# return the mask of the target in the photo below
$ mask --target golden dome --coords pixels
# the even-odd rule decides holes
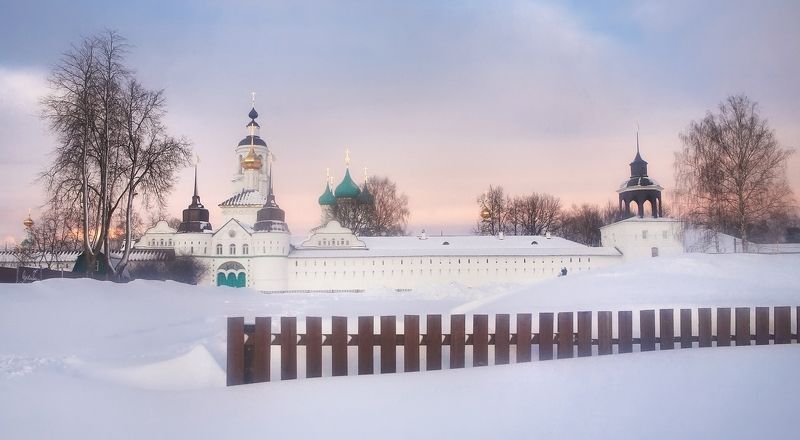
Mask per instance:
[[[34,223],[34,222],[30,216],[30,213],[29,216],[23,221],[23,225],[27,228],[25,229],[30,229],[33,227]]]
[[[246,157],[242,161],[242,168],[246,170],[260,170],[262,167],[262,160],[256,156],[255,151],[253,146],[251,145],[248,153]]]

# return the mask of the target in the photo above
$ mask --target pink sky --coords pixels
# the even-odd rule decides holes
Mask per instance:
[[[205,206],[212,207],[212,225],[222,226],[217,204],[232,194],[230,178],[235,167],[233,149],[245,133],[251,91],[256,91],[261,133],[277,157],[274,167],[277,199],[293,232],[302,234],[319,221],[317,198],[323,190],[326,166],[338,180],[344,172],[344,149],[351,149],[353,173],[360,181],[364,165],[371,175],[390,176],[408,196],[412,213],[408,230],[465,234],[479,217],[475,198],[490,185],[502,185],[511,194],[546,192],[560,197],[564,205],[616,201],[615,189],[626,176],[635,151],[635,129],[639,122],[642,155],[649,163],[649,174],[670,190],[673,154],[680,146],[678,133],[730,94],[746,93],[757,102],[784,147],[800,147],[800,57],[799,13],[796,3],[724,3],[725,7],[637,2],[605,10],[571,8],[559,3],[530,4],[515,1],[502,8],[488,4],[471,7],[363,5],[326,14],[329,5],[301,12],[273,5],[252,6],[269,22],[260,32],[237,35],[243,5],[235,2],[222,11],[203,4],[181,29],[151,23],[156,34],[143,33],[137,25],[156,11],[102,16],[80,28],[54,25],[51,33],[24,43],[28,49],[0,58],[0,205],[0,238],[19,240],[28,207],[36,214],[44,196],[32,181],[47,161],[54,142],[39,118],[37,100],[46,91],[44,77],[71,41],[104,26],[116,27],[136,45],[129,59],[146,85],[166,88],[169,131],[189,138],[200,156],[200,193]],[[192,170],[182,172],[165,212],[174,217],[191,201]],[[795,191],[800,195],[800,156],[793,155],[787,172]]]

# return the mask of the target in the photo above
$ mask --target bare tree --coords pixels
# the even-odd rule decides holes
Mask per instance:
[[[130,248],[132,218],[135,207],[134,198],[139,194],[145,207],[151,202],[162,206],[165,194],[171,190],[177,169],[187,163],[190,152],[188,142],[169,137],[162,122],[164,111],[163,92],[147,90],[140,85],[124,62],[127,46],[123,38],[113,31],[107,31],[85,39],[66,53],[51,73],[49,80],[51,93],[43,99],[43,115],[59,138],[52,165],[40,175],[51,197],[49,202],[56,206],[76,204],[81,207],[81,234],[84,263],[87,271],[96,266],[95,262],[100,258],[103,266],[112,278],[125,269]],[[112,264],[110,257],[113,236],[116,232],[113,218],[120,209],[127,215],[121,226],[124,232],[125,254],[119,264]]]
[[[372,177],[366,184],[368,189],[374,200],[374,205],[368,216],[366,231],[367,235],[380,236],[392,236],[405,235],[407,223],[410,213],[408,206],[408,198],[406,194],[398,192],[396,183],[385,177]]]
[[[474,232],[481,235],[496,235],[502,231],[507,221],[508,202],[504,193],[504,189],[500,186],[494,186],[490,185],[487,191],[480,195],[476,200],[481,213],[481,218],[474,229]]]
[[[80,222],[75,209],[70,207],[56,208],[50,207],[41,217],[30,230],[29,235],[38,260],[41,267],[52,269],[54,264],[66,253],[79,251],[81,247],[80,232]]]
[[[675,156],[675,167],[676,183],[675,198],[679,215],[690,222],[704,226],[715,232],[721,231],[738,235],[742,240],[743,251],[747,251],[750,230],[754,225],[785,214],[793,205],[792,193],[786,177],[786,167],[791,151],[780,147],[766,120],[759,116],[757,104],[744,95],[730,97],[720,104],[717,114],[709,112],[701,121],[693,121],[681,136],[683,147]]]
[[[361,195],[354,199],[340,198],[331,207],[331,212],[333,219],[337,220],[341,225],[350,229],[357,235],[364,236],[389,236],[404,235],[410,212],[408,208],[408,197],[404,194],[398,192],[396,183],[386,177],[373,177],[365,184],[366,192],[362,191]]]
[[[536,192],[518,199],[520,213],[522,234],[527,235],[541,235],[548,231],[556,230],[561,214],[561,204],[558,198],[549,194]]]
[[[600,229],[604,224],[602,215],[599,209],[595,206],[586,204],[579,206],[573,205],[571,209],[563,215],[563,219],[561,223],[560,232],[561,236],[567,239],[581,243],[590,246],[600,246]]]
[[[343,226],[349,229],[357,236],[369,235],[369,228],[370,218],[373,214],[374,210],[374,204],[369,203],[356,199],[339,199],[331,208],[332,217],[336,220]]]

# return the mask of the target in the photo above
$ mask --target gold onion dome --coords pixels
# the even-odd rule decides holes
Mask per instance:
[[[33,227],[34,223],[34,222],[30,216],[30,213],[27,218],[23,221],[23,225],[28,229],[30,229]]]
[[[255,151],[253,146],[251,145],[250,149],[246,157],[242,161],[242,165],[243,169],[248,170],[260,170],[262,167],[262,160],[256,156]]]

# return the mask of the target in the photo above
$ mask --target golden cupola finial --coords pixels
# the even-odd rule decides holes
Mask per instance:
[[[262,160],[256,156],[255,150],[253,145],[251,145],[248,153],[242,161],[242,168],[246,170],[260,170],[262,167]]]
[[[31,230],[34,224],[34,222],[31,216],[30,210],[29,210],[27,218],[23,221],[23,225],[24,225],[26,229]]]

